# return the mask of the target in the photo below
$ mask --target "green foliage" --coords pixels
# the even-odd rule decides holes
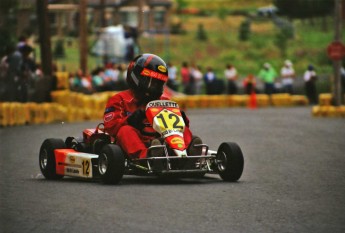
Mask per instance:
[[[276,35],[274,42],[278,49],[280,50],[281,54],[282,57],[286,57],[287,53],[288,36],[287,35],[286,30],[282,29],[283,30],[279,30],[279,31]]]
[[[199,24],[198,27],[197,34],[196,38],[201,41],[206,41],[208,39],[206,33],[206,32],[204,28],[203,24]]]
[[[177,12],[180,12],[188,6],[188,2],[185,0],[175,0],[175,1],[177,5]]]
[[[285,26],[281,28],[276,35],[274,42],[277,47],[280,51],[282,57],[286,57],[287,55],[287,51],[288,43],[289,39],[292,39],[294,35],[292,27]]]
[[[54,58],[59,59],[64,58],[65,56],[64,40],[62,39],[58,39],[55,44],[54,53],[53,51]]]
[[[247,19],[243,21],[240,26],[239,31],[239,40],[241,41],[245,41],[249,40],[250,34],[251,30],[250,32],[250,27],[251,23],[250,20]]]
[[[227,9],[222,7],[220,8],[219,8],[217,13],[218,17],[221,21],[224,21],[228,13]]]
[[[0,12],[5,13],[5,14],[9,12],[9,11],[17,8],[18,6],[18,0],[1,0],[0,3]]]
[[[332,9],[334,9],[334,0],[295,0],[291,1],[283,0],[273,0],[274,5],[278,8],[281,15],[285,15],[292,18],[304,18],[317,17],[329,15],[332,13]]]
[[[12,48],[15,48],[16,41],[15,36],[11,31],[6,28],[1,28],[0,31],[0,57],[2,57],[8,53]]]

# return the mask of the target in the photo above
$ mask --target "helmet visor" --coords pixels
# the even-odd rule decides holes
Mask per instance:
[[[157,99],[162,95],[163,91],[164,82],[160,80],[154,78],[146,77],[142,77],[142,91],[144,92],[145,96],[150,97],[150,99]]]

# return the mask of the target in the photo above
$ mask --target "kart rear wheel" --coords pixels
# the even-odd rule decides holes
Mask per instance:
[[[40,169],[43,175],[46,179],[53,180],[61,179],[64,176],[56,174],[56,163],[54,150],[57,149],[64,149],[67,147],[62,139],[58,139],[50,138],[52,139],[47,139],[42,143],[39,154],[39,163]]]
[[[124,154],[122,150],[119,146],[107,144],[101,150],[100,155],[99,153],[98,165],[100,176],[103,183],[108,184],[115,184],[119,183],[123,176],[125,168],[125,161]]]
[[[223,142],[219,147],[217,152],[216,161],[217,170],[218,170],[220,176],[224,181],[235,182],[241,177],[243,170],[244,164],[244,160],[242,152],[240,148],[236,143],[230,142]]]

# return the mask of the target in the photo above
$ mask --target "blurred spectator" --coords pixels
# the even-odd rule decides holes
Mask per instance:
[[[92,79],[91,75],[83,75],[82,78],[82,85],[84,89],[83,91],[85,94],[89,94],[93,92],[92,85]]]
[[[23,35],[18,38],[17,49],[20,50],[23,46],[27,45],[27,38]]]
[[[264,93],[270,95],[274,93],[275,93],[275,80],[277,76],[277,72],[275,70],[269,63],[265,63],[263,66],[263,68],[259,71],[258,78],[264,82]]]
[[[105,66],[104,75],[104,84],[105,90],[115,90],[118,82],[119,71],[114,64],[110,63],[109,63]]]
[[[192,77],[191,74],[188,63],[183,61],[182,66],[180,73],[181,73],[182,85],[184,88],[183,92],[186,94],[191,94],[191,87],[193,83]]]
[[[125,64],[120,64],[119,66],[118,64],[118,69],[119,73],[118,78],[118,84],[116,89],[114,90],[124,90],[128,89],[128,85],[126,80],[127,72],[127,65]]]
[[[342,89],[342,93],[345,93],[345,70],[344,66],[342,66],[340,71],[341,83]]]
[[[258,92],[256,90],[256,82],[255,78],[253,74],[249,74],[243,81],[243,83],[245,94],[249,95],[253,93],[254,93]]]
[[[43,78],[44,75],[42,70],[42,66],[39,62],[37,65],[36,63],[36,68],[35,73],[36,79]]]
[[[9,48],[7,57],[5,59],[7,63],[7,72],[5,80],[5,101],[19,101],[18,96],[18,91],[20,84],[21,69],[23,61],[22,55],[20,51],[13,46],[13,47]]]
[[[310,104],[314,105],[318,103],[318,100],[316,86],[315,84],[317,79],[317,75],[315,71],[314,66],[310,64],[311,65],[308,65],[307,69],[304,74],[305,88],[306,95],[308,99]]]
[[[73,74],[70,75],[70,88],[72,91],[81,92],[83,90],[82,79],[82,72],[83,71],[79,70]]]
[[[134,59],[136,52],[137,39],[138,33],[136,28],[126,25],[124,28],[125,32],[124,34],[125,38],[126,47],[125,62],[129,62],[133,59]]]
[[[193,93],[197,95],[200,95],[202,92],[203,78],[203,74],[200,66],[196,66],[192,71],[192,75],[194,80],[194,89]]]
[[[32,54],[33,48],[28,45],[24,45],[19,49],[22,54],[22,63],[20,79],[19,85],[18,100],[21,102],[27,102],[29,97],[28,94],[29,89],[29,85],[34,85],[34,81],[36,68],[36,65],[34,61],[30,56],[31,52]]]
[[[284,63],[284,65],[281,69],[281,73],[282,83],[283,92],[286,93],[293,94],[293,84],[295,77],[295,73],[292,62],[288,60],[287,59]]]
[[[92,91],[92,86],[90,78],[91,77],[85,76],[80,68],[71,78],[70,81],[70,86],[72,91],[81,92],[87,94],[91,93]]]
[[[1,58],[0,65],[0,101],[4,101],[6,100],[7,88],[8,83],[6,82],[7,80],[8,67],[9,67],[7,60],[8,58],[8,52],[6,55]]]
[[[216,76],[214,72],[212,67],[207,67],[207,70],[204,76],[204,80],[206,87],[206,94],[216,94]]]
[[[98,67],[91,72],[92,80],[92,89],[97,92],[100,92],[105,90],[104,83],[104,72],[103,68],[99,67]]]
[[[177,75],[177,70],[176,66],[175,66],[170,62],[167,64],[168,68],[168,77],[169,77],[167,82],[167,86],[173,90],[176,91],[178,90]]]
[[[236,68],[231,64],[228,64],[226,67],[225,72],[224,70],[224,75],[227,81],[227,94],[236,94],[238,90],[236,82],[238,76]]]

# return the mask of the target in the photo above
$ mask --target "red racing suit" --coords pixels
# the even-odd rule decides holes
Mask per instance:
[[[135,97],[133,92],[129,89],[118,93],[113,96],[108,100],[105,111],[103,120],[104,122],[105,131],[110,135],[115,138],[116,144],[120,146],[125,153],[131,158],[145,158],[147,154],[147,149],[149,146],[152,139],[157,138],[157,136],[148,135],[144,134],[139,130],[133,127],[127,123],[127,118],[134,112],[138,109],[146,110],[145,109],[146,106],[138,106],[138,101]],[[190,143],[192,138],[192,134],[189,128],[189,123],[187,118],[186,127],[184,133],[184,138],[186,146],[188,147]],[[145,126],[144,131],[154,133],[155,132],[151,125],[150,125],[146,119],[144,121]],[[169,98],[163,93],[160,99],[163,100],[168,100]]]

